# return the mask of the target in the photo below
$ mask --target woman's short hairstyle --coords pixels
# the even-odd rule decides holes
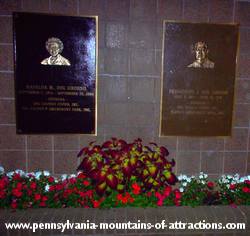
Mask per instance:
[[[46,42],[46,48],[49,52],[49,48],[52,43],[57,43],[59,47],[59,53],[61,53],[62,52],[64,47],[62,42],[59,38],[51,37],[53,38],[49,38]]]

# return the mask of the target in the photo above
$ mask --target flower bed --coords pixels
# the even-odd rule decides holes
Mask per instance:
[[[250,205],[250,176],[241,177],[237,174],[233,176],[228,175],[224,175],[216,181],[209,181],[207,175],[202,173],[198,176],[193,176],[179,175],[178,180],[172,171],[174,164],[174,160],[167,160],[168,152],[166,148],[152,144],[151,147],[142,145],[141,140],[135,140],[133,143],[129,144],[122,140],[114,139],[105,142],[102,146],[91,144],[81,150],[78,156],[82,156],[83,160],[78,169],[81,170],[75,175],[63,175],[59,178],[52,176],[46,171],[42,171],[34,173],[26,173],[20,170],[12,172],[5,173],[2,167],[0,169],[0,208],[7,208],[18,209],[46,207],[52,208],[73,207],[96,208],[108,208],[129,206],[136,207],[181,206],[216,205],[220,204],[227,205]],[[172,186],[179,180],[178,188]]]
[[[163,187],[155,190],[142,191],[140,183],[134,182],[130,185],[128,190],[122,193],[113,190],[109,195],[99,196],[91,184],[91,179],[87,178],[82,172],[77,175],[64,175],[60,178],[56,178],[50,175],[47,171],[32,173],[25,173],[19,170],[14,172],[4,173],[0,174],[0,208],[11,208],[16,209],[45,207],[54,208],[68,207],[101,208],[105,208],[129,206],[138,207],[177,206],[193,206],[218,204],[229,205],[250,205],[250,176],[244,177],[225,175],[216,181],[212,182],[208,180],[206,174],[201,174],[197,177],[193,176],[189,177],[182,175],[178,177],[180,184],[180,188],[174,188],[170,186]]]

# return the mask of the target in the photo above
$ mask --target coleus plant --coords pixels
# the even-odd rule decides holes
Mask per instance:
[[[101,145],[95,145],[95,142],[91,142],[88,147],[85,147],[80,150],[78,157],[83,157],[82,161],[77,170],[81,171],[91,179],[97,193],[101,196],[105,194],[107,195],[115,190],[121,193],[127,191],[133,182],[140,183],[141,191],[145,191],[153,189],[157,190],[158,188],[170,185],[173,185],[178,181],[172,170],[175,164],[173,159],[170,161],[166,159],[170,152],[164,147],[160,147],[155,143],[150,143],[150,146],[143,146],[141,139],[136,139],[133,143],[128,143],[123,140],[115,138],[112,139],[105,142]]]

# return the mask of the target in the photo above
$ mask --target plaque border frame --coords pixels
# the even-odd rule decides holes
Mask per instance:
[[[239,69],[239,65],[238,60],[239,62],[240,36],[239,23],[235,23],[229,22],[230,23],[202,22],[192,22],[177,20],[168,20],[164,19],[162,25],[163,30],[162,35],[162,46],[161,65],[160,86],[161,86],[160,99],[160,113],[159,132],[158,136],[159,138],[170,137],[182,137],[203,138],[232,138],[233,129],[236,118],[235,116],[236,114],[235,110],[236,106],[236,95],[237,89],[236,91],[237,74]],[[199,24],[220,25],[227,25],[238,26],[237,40],[236,53],[235,72],[234,83],[233,104],[232,115],[232,119],[230,133],[229,135],[213,136],[190,135],[162,135],[162,109],[163,101],[162,103],[163,95],[163,84],[164,80],[163,76],[164,72],[164,60],[165,40],[165,28],[166,24],[164,23],[173,23],[194,24]]]
[[[16,133],[16,135],[49,135],[47,136],[54,135],[58,136],[63,135],[81,135],[93,137],[97,137],[98,125],[98,89],[99,85],[98,80],[99,75],[98,70],[98,60],[99,32],[99,19],[98,15],[80,15],[82,14],[76,15],[67,14],[55,13],[49,13],[33,11],[32,12],[22,11],[13,11],[12,14],[12,26],[13,34],[12,32],[13,42],[13,51],[14,73],[14,86],[15,98],[14,96],[15,104],[15,109],[14,113],[15,117]],[[95,53],[96,53],[95,60],[96,67],[95,92],[95,126],[94,133],[41,133],[18,133],[16,122],[17,120],[17,96],[16,79],[17,75],[16,74],[16,45],[15,30],[15,26],[13,18],[15,13],[28,14],[35,14],[51,16],[60,16],[71,17],[75,17],[84,18],[82,17],[94,18],[96,22],[96,41],[95,39],[96,44]]]

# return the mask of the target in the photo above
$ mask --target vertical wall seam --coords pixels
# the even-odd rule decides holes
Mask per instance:
[[[76,6],[77,8],[77,14],[79,17],[80,13],[80,2],[79,1],[81,0],[77,0]]]
[[[223,139],[223,157],[222,170],[222,174],[225,174],[225,151],[226,141],[224,137]]]
[[[247,144],[247,155],[246,153],[247,156],[246,157],[245,170],[244,174],[249,174],[247,173],[248,165],[249,164],[250,164],[249,162],[248,164],[249,147],[250,137],[250,120],[249,123],[248,131]]]
[[[51,0],[49,0],[49,12],[51,12]]]
[[[25,166],[26,172],[28,172],[28,139],[26,134],[25,136],[25,159],[26,159],[25,163],[26,161]]]
[[[52,143],[52,172],[54,175],[55,171],[55,164],[54,161],[55,163],[54,157],[55,159],[55,155],[54,150],[55,150],[54,143],[54,136],[52,136],[52,141],[51,139]]]
[[[179,155],[179,149],[178,151],[179,147],[179,139],[177,136],[176,145],[176,172],[178,176],[180,174],[178,169]]]
[[[201,142],[201,138],[199,141],[200,157],[199,170],[199,172],[201,172],[202,166],[201,161],[202,163],[202,153]]]
[[[208,4],[208,13],[207,22],[210,22],[211,8],[211,1],[209,1]]]
[[[182,19],[186,18],[185,17],[184,12],[185,4],[185,0],[182,0]]]
[[[21,0],[21,10],[24,10],[24,7],[23,0]]]
[[[235,21],[235,17],[236,11],[235,13],[236,9],[236,0],[234,0],[233,5],[233,14],[232,18],[234,19],[232,19],[234,23]]]
[[[80,151],[81,147],[81,137],[82,136],[78,135],[78,151]],[[77,168],[80,163],[80,158],[77,158],[76,162],[77,166]]]

